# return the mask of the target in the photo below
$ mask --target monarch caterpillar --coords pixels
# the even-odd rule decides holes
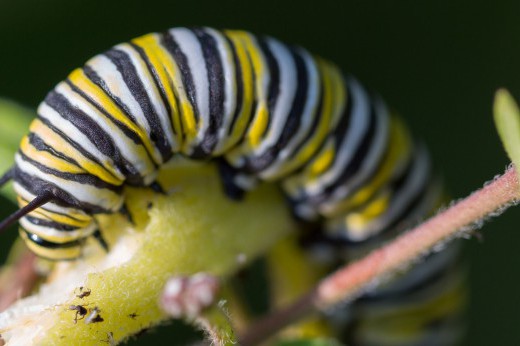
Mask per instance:
[[[441,198],[440,187],[433,175],[428,156],[423,146],[411,138],[403,124],[377,95],[370,95],[355,78],[343,75],[336,66],[299,48],[284,44],[272,38],[256,36],[242,31],[220,31],[209,28],[175,28],[163,33],[153,33],[116,46],[88,61],[84,67],[75,70],[46,96],[15,158],[15,165],[0,180],[2,184],[12,179],[21,209],[0,224],[0,231],[19,219],[21,236],[29,248],[39,256],[55,260],[78,259],[85,238],[93,236],[108,247],[96,225],[95,214],[126,212],[123,186],[150,187],[157,191],[162,190],[156,179],[158,170],[176,154],[199,160],[212,160],[218,165],[225,191],[230,198],[239,199],[259,181],[278,183],[297,218],[305,222],[317,222],[323,230],[311,235],[312,243],[336,244],[351,257],[390,236],[437,206]],[[357,316],[366,316],[355,324],[362,335],[365,327],[373,331],[382,316],[391,317],[403,310],[414,328],[396,323],[394,331],[427,343],[433,332],[442,331],[443,344],[454,337],[444,323],[457,307],[450,299],[459,286],[445,282],[455,270],[449,266],[456,254],[454,250],[434,256],[417,270],[413,270],[396,283],[362,299]],[[415,332],[424,329],[428,332],[417,336]],[[424,285],[433,280],[441,285]],[[379,340],[378,334],[366,340]],[[432,310],[431,304],[443,305]],[[419,309],[421,318],[415,318]]]

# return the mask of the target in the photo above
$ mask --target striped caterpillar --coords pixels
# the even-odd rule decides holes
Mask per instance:
[[[95,214],[125,212],[124,186],[148,187],[162,191],[156,180],[158,170],[176,154],[199,160],[212,160],[218,165],[225,191],[230,198],[238,199],[260,180],[279,184],[295,216],[304,222],[320,223],[319,239],[328,243],[340,244],[354,254],[360,248],[385,239],[437,206],[441,198],[440,189],[432,173],[428,156],[422,145],[413,140],[397,116],[392,114],[380,98],[369,94],[355,78],[343,75],[336,66],[297,47],[286,45],[272,38],[256,36],[242,31],[220,31],[209,28],[175,28],[163,33],[150,34],[116,46],[88,61],[84,67],[75,70],[46,96],[16,155],[14,167],[6,173],[0,183],[13,179],[21,209],[0,224],[0,230],[19,219],[21,235],[29,248],[41,257],[57,260],[80,258],[83,241],[93,235],[106,247],[106,243],[96,225]],[[446,270],[447,263],[455,256],[447,255],[422,267],[423,278],[410,274],[410,287]]]

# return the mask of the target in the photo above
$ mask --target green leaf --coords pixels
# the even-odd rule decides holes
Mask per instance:
[[[18,104],[8,100],[0,98],[0,175],[7,171],[14,164],[14,154],[18,148],[22,137],[28,132],[29,125],[35,114],[34,112]],[[0,192],[3,195],[14,201],[15,199],[15,195],[13,190],[9,188],[2,188]]]
[[[502,142],[506,152],[515,166],[520,167],[520,113],[516,102],[509,92],[505,89],[500,89],[495,93],[494,110],[494,118],[498,133]]]

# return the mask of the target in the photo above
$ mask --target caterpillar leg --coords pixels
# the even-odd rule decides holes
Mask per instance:
[[[123,204],[119,211],[119,213],[125,217],[132,225],[134,225],[136,224],[134,219],[128,208],[126,204]]]
[[[155,181],[153,183],[148,186],[155,192],[163,195],[167,195],[167,193],[164,188],[163,188],[159,182]]]
[[[103,249],[107,252],[109,251],[109,246],[105,239],[104,238],[100,230],[98,228],[92,235],[98,242]]]
[[[221,159],[217,161],[218,170],[223,184],[223,188],[226,195],[230,198],[234,200],[239,201],[243,199],[245,194],[245,190],[236,183],[237,171],[225,161]]]

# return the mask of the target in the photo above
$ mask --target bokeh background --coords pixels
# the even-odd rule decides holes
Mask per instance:
[[[35,108],[49,90],[69,72],[90,57],[114,44],[142,34],[175,26],[213,26],[219,28],[238,28],[274,36],[290,43],[296,43],[337,63],[346,71],[353,73],[370,88],[377,91],[406,118],[413,131],[425,140],[452,196],[460,198],[504,170],[507,162],[494,128],[491,113],[494,91],[504,85],[520,98],[520,1],[478,1],[474,0],[442,1],[387,0],[375,1],[306,1],[173,0],[122,1],[0,0],[0,95]],[[520,345],[520,330],[517,317],[520,310],[520,211],[517,207],[484,227],[481,240],[473,239],[465,241],[466,258],[470,269],[471,291],[467,338],[464,345]],[[160,330],[133,343],[170,344]],[[15,235],[0,238],[0,259],[5,256],[7,247]],[[5,214],[14,209],[2,200],[0,213]]]

